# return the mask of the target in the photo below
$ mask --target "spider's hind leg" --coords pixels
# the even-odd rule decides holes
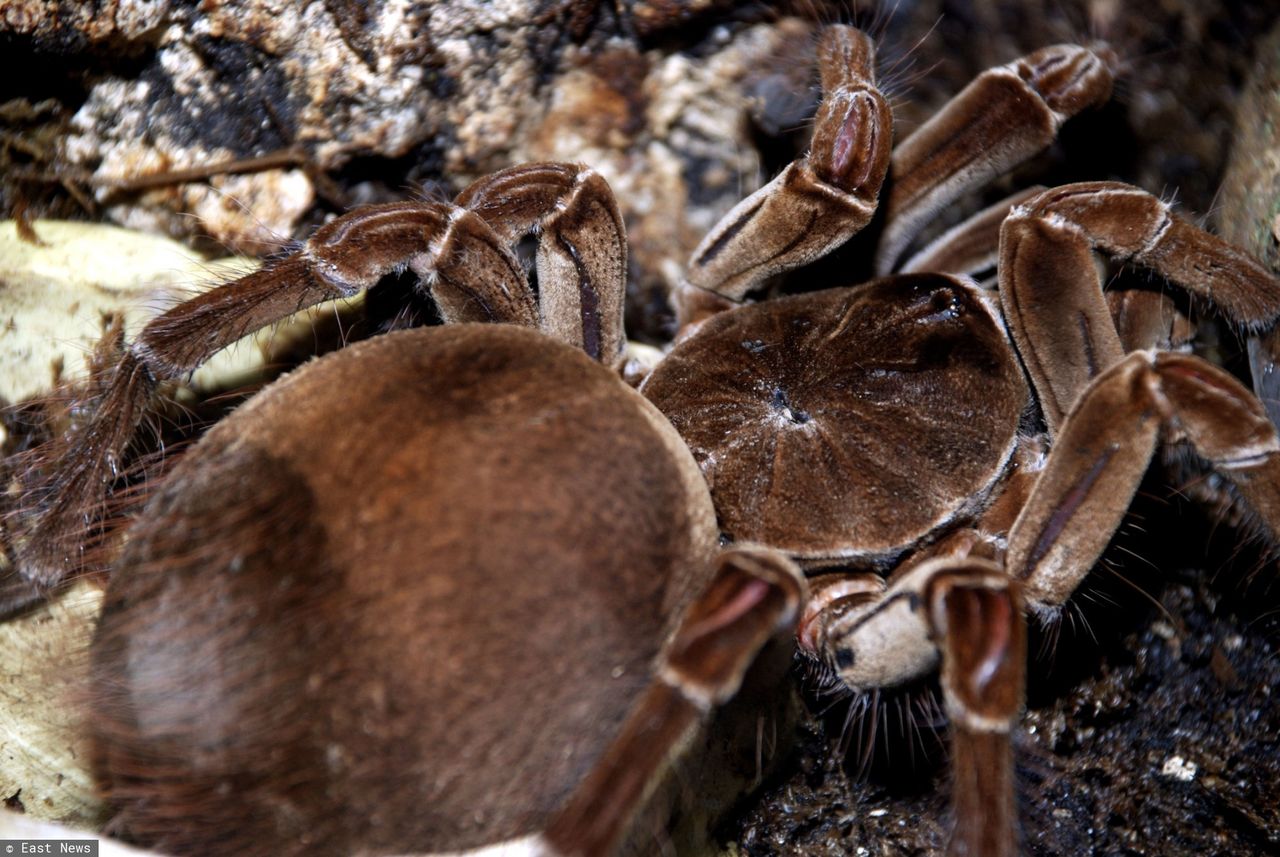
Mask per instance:
[[[358,208],[321,227],[294,253],[268,262],[262,269],[178,305],[148,323],[123,353],[98,394],[76,406],[85,416],[69,433],[37,450],[25,475],[19,513],[24,522],[14,536],[16,561],[0,574],[0,617],[26,608],[83,567],[83,540],[100,515],[121,460],[150,410],[160,382],[181,378],[237,339],[307,307],[367,290],[387,275],[407,269],[417,275],[436,302],[445,322],[487,321],[539,327],[539,309],[520,266],[503,235],[492,228],[482,214],[448,203],[404,202]],[[516,168],[496,175],[494,181],[529,168]],[[572,223],[556,234],[573,234]],[[606,187],[597,193],[613,200]]]

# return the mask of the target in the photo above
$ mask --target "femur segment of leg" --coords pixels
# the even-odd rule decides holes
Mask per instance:
[[[1036,389],[1050,432],[1056,434],[1073,403],[1093,378],[1125,356],[1125,348],[1116,329],[1093,262],[1093,252],[1145,266],[1186,291],[1211,303],[1234,325],[1251,330],[1269,327],[1280,317],[1280,280],[1238,249],[1174,216],[1167,204],[1139,188],[1115,182],[1090,182],[1057,187],[1014,209],[1000,230],[999,288],[1006,321]]]
[[[548,853],[570,857],[606,857],[616,852],[633,816],[675,756],[714,709],[737,694],[746,672],[769,641],[791,639],[801,607],[808,596],[804,574],[785,556],[770,549],[741,544],[725,550],[718,559],[718,571],[707,588],[690,605],[660,659],[656,680],[641,698],[609,750],[552,821],[543,837]]]
[[[1033,492],[1010,532],[1007,564],[1010,572],[1024,581],[1027,602],[1038,611],[1052,614],[1062,605],[1096,563],[1127,510],[1158,445],[1189,444],[1199,457],[1233,486],[1235,496],[1272,545],[1280,541],[1280,441],[1260,402],[1229,374],[1196,357],[1160,352],[1135,352],[1102,374],[1090,385],[1065,422]]]
[[[404,202],[358,208],[325,225],[291,255],[268,261],[261,270],[180,304],[149,323],[125,351],[96,398],[81,409],[90,415],[67,436],[38,452],[28,475],[24,514],[35,522],[19,539],[17,564],[0,579],[0,616],[23,608],[82,567],[84,534],[98,518],[119,463],[149,410],[159,382],[181,378],[245,334],[272,324],[301,309],[368,289],[388,274],[411,269],[434,298],[445,322],[500,322],[540,328],[613,366],[620,362],[624,343],[622,316],[626,266],[624,225],[608,185],[592,170],[567,164],[536,164],[512,168],[482,180],[458,198],[476,208],[440,202]],[[510,245],[515,239],[530,231],[540,231],[539,261],[541,308]]]
[[[926,123],[896,147],[893,153],[886,228],[877,252],[876,271],[881,275],[891,272],[903,251],[927,221],[966,192],[981,187],[1050,146],[1063,122],[1087,108],[1104,104],[1111,96],[1115,58],[1107,49],[1098,52],[1072,44],[1046,47],[1006,65],[984,71]]]
[[[625,345],[623,321],[627,263],[625,224],[610,187],[598,173],[584,166],[542,163],[518,166],[478,180],[458,195],[454,203],[482,217],[508,248],[527,233],[540,234],[536,259],[542,331],[582,349],[590,356],[614,367],[621,362]]]
[[[888,165],[892,143],[892,118],[889,106],[874,84],[874,48],[869,38],[855,29],[834,25],[825,30],[818,51],[824,97],[817,114],[811,152],[791,164],[771,182],[738,204],[711,230],[693,253],[685,279],[675,297],[682,325],[694,323],[707,312],[707,304],[724,306],[714,298],[737,302],[769,276],[810,262],[848,240],[871,220]],[[699,291],[713,292],[709,298]]]

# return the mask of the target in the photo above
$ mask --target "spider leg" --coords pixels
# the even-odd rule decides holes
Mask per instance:
[[[714,708],[733,698],[763,647],[772,640],[790,640],[808,591],[801,571],[781,554],[766,548],[737,546],[722,551],[716,576],[688,608],[659,660],[656,680],[641,697],[612,746],[554,818],[542,836],[552,854],[583,857],[611,855],[624,838],[633,817],[678,750],[685,745]]]
[[[553,318],[547,330],[616,364],[621,346],[621,293],[626,259],[601,260],[624,242],[620,219],[607,186],[596,174],[556,164],[504,170],[464,194],[480,211],[446,203],[404,202],[358,208],[323,226],[293,254],[268,262],[261,270],[177,305],[145,326],[106,379],[102,394],[84,405],[88,416],[65,437],[39,452],[27,477],[22,513],[34,523],[17,537],[17,562],[0,574],[0,616],[24,609],[83,566],[83,535],[99,516],[119,463],[147,413],[160,381],[180,378],[250,331],[265,327],[303,308],[368,289],[389,273],[410,269],[423,281],[446,322],[500,322],[539,327],[539,309],[507,237],[528,230],[531,217],[539,216],[550,249],[539,252],[549,286],[544,302]],[[582,321],[580,327],[562,320],[571,314]]]
[[[532,231],[540,233],[536,260],[542,328],[549,335],[579,347],[596,359],[615,366],[622,360],[625,338],[623,319],[627,264],[627,247],[624,222],[611,189],[598,173],[582,165],[544,163],[519,166],[479,179],[456,197],[455,203],[480,215],[508,246]]]
[[[1111,96],[1114,58],[1107,49],[1099,52],[1075,45],[1055,45],[983,72],[936,114],[894,149],[887,205],[887,224],[877,252],[876,269],[878,276],[891,272],[903,251],[927,221],[966,192],[982,186],[1050,146],[1063,122],[1087,108],[1105,103]]]
[[[1188,345],[1194,338],[1196,331],[1195,322],[1182,311],[1169,293],[1149,289],[1124,288],[1105,292],[1104,296],[1125,353],[1154,348],[1172,350]]]
[[[947,231],[910,258],[899,267],[898,273],[928,272],[970,275],[995,267],[998,256],[998,244],[1001,225],[1012,209],[1045,190],[1044,186],[1034,186],[1018,192],[976,213]]]
[[[942,689],[951,729],[954,823],[948,854],[999,857],[1018,853],[1018,828],[1015,804],[1012,734],[1022,710],[1025,691],[1026,635],[1019,586],[992,561],[982,557],[982,540],[961,537],[935,547],[949,552],[927,558],[900,574],[885,590],[868,574],[832,574],[813,580],[814,596],[804,611],[798,636],[801,648],[825,660],[845,684],[856,689],[890,686],[929,672],[940,663]]]
[[[866,35],[850,27],[832,26],[825,30],[817,52],[824,97],[816,115],[811,149],[807,155],[789,164],[774,180],[735,206],[706,236],[693,253],[685,278],[675,296],[682,327],[737,302],[769,276],[807,263],[847,241],[871,220],[889,162],[892,133],[892,111],[874,83],[874,46]]]
[[[951,730],[952,801],[954,824],[947,854],[989,857],[1010,857],[1019,853],[1019,830],[1015,797],[1013,734],[1025,703],[1026,629],[1020,590],[996,564],[974,558],[950,560],[935,573],[931,582],[930,623],[941,650],[941,684]]]
[[[1181,288],[1214,304],[1232,324],[1252,330],[1269,327],[1280,317],[1280,280],[1237,248],[1173,216],[1167,204],[1139,189],[1116,182],[1088,182],[1052,189],[1014,211],[1001,228],[999,271],[1001,301],[1010,331],[1035,386],[1051,433],[1057,433],[1067,412],[1090,380],[1123,357],[1125,350],[1105,300],[1092,257],[1094,251],[1148,267]]]
[[[1273,546],[1280,538],[1280,441],[1260,402],[1232,376],[1197,357],[1161,352],[1135,352],[1096,378],[1067,417],[1045,466],[1010,533],[1007,560],[1009,571],[1023,581],[1028,604],[1042,612],[1053,612],[1065,602],[1093,566],[1120,524],[1159,443],[1188,442],[1201,458],[1232,485],[1234,497],[1250,514],[1250,519]]]

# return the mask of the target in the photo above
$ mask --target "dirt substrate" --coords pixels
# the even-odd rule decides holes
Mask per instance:
[[[1280,853],[1280,709],[1273,690],[1280,686],[1280,598],[1273,565],[1252,574],[1253,562],[1219,565],[1230,546],[1216,535],[1213,564],[1206,566],[1195,509],[1182,508],[1176,517],[1185,531],[1158,550],[1147,544],[1148,559],[1159,555],[1161,574],[1130,560],[1121,574],[1153,596],[1143,595],[1104,570],[1089,587],[1075,621],[1064,624],[1051,655],[1033,660],[1029,704],[1019,741],[1019,798],[1027,852],[1036,855],[1245,855]],[[797,757],[720,834],[748,855],[904,855],[933,853],[945,842],[948,809],[945,753],[928,729],[915,745],[895,729],[879,731],[870,772],[858,771],[864,755],[857,749],[842,754],[836,743],[844,727],[844,709],[838,706],[822,718],[809,718],[799,729]],[[849,727],[855,749],[861,745],[861,726]],[[896,719],[896,702],[885,709]]]

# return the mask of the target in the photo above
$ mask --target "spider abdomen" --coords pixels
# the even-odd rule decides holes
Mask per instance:
[[[518,327],[463,325],[387,335],[316,361],[268,389],[208,434],[177,467],[132,530],[93,646],[96,759],[126,832],[166,850],[184,853],[463,849],[539,830],[601,753],[650,677],[652,663],[683,604],[705,583],[715,545],[714,516],[695,465],[673,431],[648,403],[579,351]]]

